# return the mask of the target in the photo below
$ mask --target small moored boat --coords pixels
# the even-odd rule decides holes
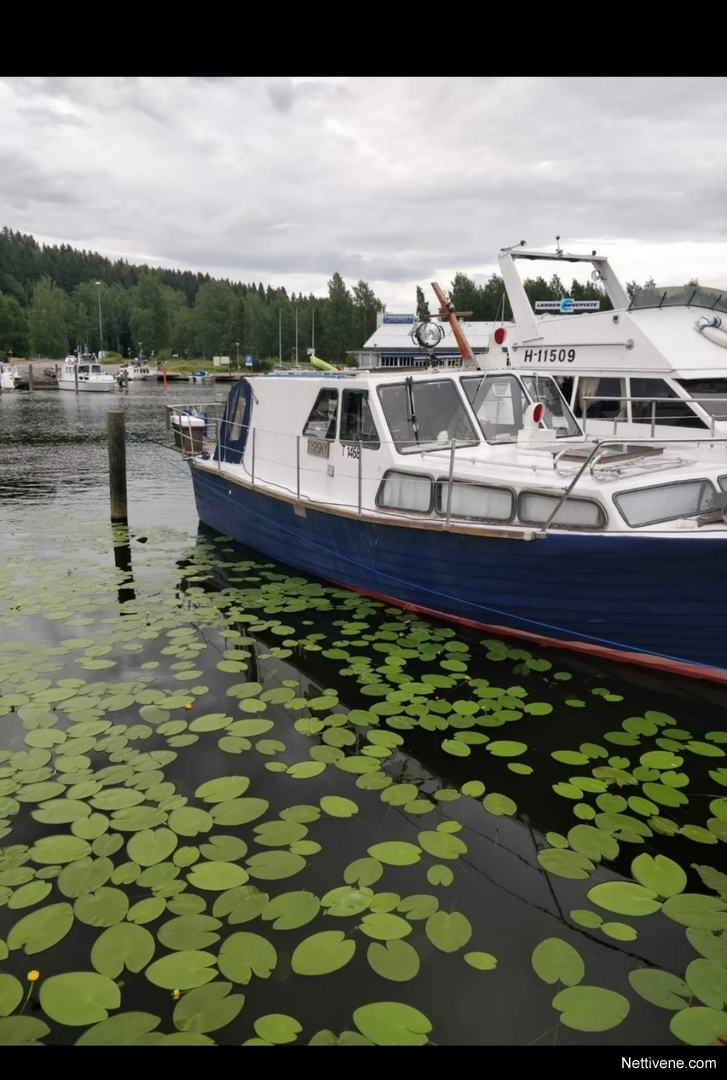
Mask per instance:
[[[198,513],[202,522],[278,560],[385,601],[488,631],[727,683],[727,462],[718,454],[710,461],[691,452],[690,445],[587,439],[550,373],[501,365],[479,370],[462,336],[462,367],[445,370],[280,373],[239,380],[231,389],[211,442],[192,445],[189,458]],[[419,326],[421,346],[433,347],[437,322]],[[457,326],[451,306],[444,305],[438,318]]]
[[[58,387],[62,390],[85,392],[109,392],[115,389],[116,381],[112,375],[105,372],[100,364],[93,362],[91,358],[83,357],[68,356],[60,368],[58,376]]]

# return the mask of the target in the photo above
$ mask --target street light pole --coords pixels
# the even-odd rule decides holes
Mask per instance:
[[[102,321],[101,298],[101,294],[100,290],[102,282],[98,281],[95,283],[98,288],[98,302],[99,324],[99,354],[102,350]]]
[[[235,341],[237,353],[236,364],[236,369],[239,373],[239,348],[240,344],[238,340],[236,343]]]

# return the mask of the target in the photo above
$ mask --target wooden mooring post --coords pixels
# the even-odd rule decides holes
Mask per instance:
[[[109,466],[109,482],[111,523],[126,524],[128,520],[127,503],[126,463],[125,444],[125,414],[121,411],[108,411],[107,416],[107,431]]]

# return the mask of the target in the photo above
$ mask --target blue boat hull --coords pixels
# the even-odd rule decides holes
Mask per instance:
[[[239,485],[192,466],[197,511],[202,522],[248,546],[300,570],[419,611],[553,645],[727,682],[727,560],[724,544],[690,537],[671,539],[642,535],[549,534],[544,540],[522,541],[374,523],[305,508]]]

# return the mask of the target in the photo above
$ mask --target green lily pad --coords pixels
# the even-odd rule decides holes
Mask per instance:
[[[637,939],[637,931],[632,927],[627,924],[619,922],[603,922],[600,928],[603,933],[614,940],[623,941],[632,941]]]
[[[244,995],[229,995],[232,985],[228,982],[213,982],[206,985],[192,989],[181,998],[174,1009],[173,1022],[179,1031],[188,1032],[205,1033],[223,1028],[237,1017],[244,1003]]]
[[[190,950],[172,953],[156,961],[146,968],[145,972],[147,979],[154,984],[169,990],[177,989],[182,990],[191,989],[211,982],[215,977],[217,972],[213,965],[217,964],[217,959],[212,953]]]
[[[271,901],[262,909],[261,916],[264,921],[273,921],[273,928],[279,930],[295,929],[305,925],[314,919],[320,910],[321,904],[319,899],[310,892],[301,891],[280,894]]]
[[[660,909],[661,905],[653,891],[635,883],[620,881],[611,881],[598,884],[592,887],[587,894],[589,900],[598,906],[616,914],[635,916],[641,916],[651,914]]]
[[[500,741],[490,742],[486,749],[494,756],[501,757],[516,757],[526,752],[528,746],[523,742],[502,740]]]
[[[573,921],[584,928],[591,929],[599,929],[603,923],[602,917],[596,913],[586,909],[576,909],[570,912],[570,916]]]
[[[202,833],[210,831],[215,823],[211,814],[199,808],[186,806],[173,810],[169,818],[169,827],[174,833],[187,837],[194,837]]]
[[[449,913],[442,911],[438,911],[429,918],[424,926],[428,938],[437,948],[444,952],[453,952],[464,946],[470,939],[472,935],[472,928],[470,922],[463,914],[456,912]]]
[[[357,884],[361,887],[365,887],[373,884],[381,878],[384,869],[381,863],[378,859],[368,858],[361,858],[349,864],[344,871],[344,881],[348,884]]]
[[[378,1002],[360,1007],[354,1011],[353,1018],[355,1023],[362,1035],[376,1045],[382,1046],[403,1045],[425,1045],[428,1041],[427,1035],[432,1029],[432,1025],[425,1015],[411,1006],[396,1002]]]
[[[703,958],[699,958],[692,961],[686,969],[685,980],[695,997],[699,999],[704,1005],[714,1009],[723,1009],[727,1003],[727,970],[713,960]]]
[[[249,778],[242,776],[227,776],[208,781],[196,789],[195,796],[208,803],[220,803],[235,799],[242,795],[249,786]]]
[[[119,1008],[121,1001],[120,989],[112,979],[96,972],[71,972],[53,976],[41,982],[40,989],[40,1004],[47,1016],[59,1023],[70,1026],[82,1026],[108,1019],[108,1010]]]
[[[269,847],[276,847],[287,846],[304,838],[308,831],[306,826],[294,821],[279,820],[266,822],[254,828],[256,843]]]
[[[435,885],[439,885],[446,887],[450,885],[454,878],[454,874],[450,868],[441,864],[436,864],[428,868],[427,873],[427,879],[430,884]]]
[[[161,1022],[161,1018],[148,1013],[140,1012],[125,1012],[109,1018],[95,1025],[82,1034],[75,1045],[101,1045],[108,1046],[135,1045],[142,1041],[143,1037],[153,1031]]]
[[[633,989],[645,1000],[659,1007],[677,1011],[685,1008],[686,1003],[685,999],[689,998],[690,990],[686,983],[674,975],[668,972],[650,968],[638,968],[629,973],[629,981]]]
[[[323,796],[320,801],[320,805],[323,811],[331,816],[341,818],[349,818],[358,812],[358,807],[356,803],[346,798],[337,796]]]
[[[294,1042],[303,1027],[293,1018],[284,1014],[269,1014],[258,1019],[254,1024],[254,1028],[258,1036],[263,1040],[274,1045],[288,1044]]]
[[[670,1029],[673,1035],[689,1045],[709,1045],[716,1039],[724,1035],[726,1028],[724,1011],[720,1011],[710,1008],[700,1006],[685,1009],[674,1014],[670,1022]]]
[[[699,894],[684,893],[668,898],[664,903],[662,909],[664,915],[682,925],[695,929],[720,931],[727,930],[727,904],[716,897]]]
[[[659,896],[667,898],[683,892],[687,884],[687,875],[677,863],[663,855],[658,855],[654,857],[644,853],[636,857],[631,864],[631,873],[639,883]]]
[[[466,963],[477,970],[485,971],[494,970],[497,965],[497,958],[487,952],[475,951],[464,954],[464,959]]]
[[[368,850],[368,855],[382,863],[395,866],[404,866],[413,865],[419,862],[421,857],[421,849],[413,844],[401,841],[387,841],[373,845]]]
[[[601,858],[614,859],[618,856],[619,846],[616,840],[610,835],[595,827],[581,824],[573,827],[568,833],[568,841],[572,849],[594,862],[599,862]]]
[[[55,865],[74,862],[91,854],[91,846],[86,840],[67,834],[40,837],[30,850],[30,858],[33,862],[44,865]]]
[[[219,934],[214,932],[222,925],[218,918],[198,913],[179,916],[162,924],[157,933],[158,941],[167,948],[174,951],[182,951],[186,949],[205,950],[209,948],[219,940]]]
[[[241,867],[233,863],[218,861],[206,861],[193,864],[195,868],[188,874],[188,881],[193,887],[208,891],[222,891],[242,885],[248,880],[248,873]]]
[[[561,1021],[564,1025],[577,1031],[598,1032],[609,1030],[621,1023],[629,1013],[630,1003],[623,995],[601,987],[578,985],[566,989],[558,993],[553,1000],[553,1007],[561,1013]]]
[[[164,861],[177,848],[178,840],[175,832],[167,828],[159,828],[155,830],[142,830],[135,833],[129,840],[127,844],[127,853],[130,859],[142,866],[148,867]]]
[[[300,943],[294,951],[291,960],[292,971],[300,975],[326,975],[338,970],[346,965],[354,955],[356,947],[355,942],[346,938],[343,931],[325,931],[310,936]]]
[[[15,910],[22,909],[33,906],[41,902],[52,891],[52,883],[40,880],[28,883],[15,890],[9,899],[7,905],[10,910]]]
[[[372,969],[380,976],[390,981],[399,982],[409,981],[417,975],[420,967],[419,957],[415,949],[405,941],[397,939],[386,940],[385,946],[373,941],[369,946],[367,952],[367,959]]]
[[[71,928],[74,920],[73,908],[67,903],[59,903],[41,908],[24,917],[12,927],[7,937],[7,945],[11,951],[23,947],[26,955],[34,955],[51,947],[64,938]]]
[[[368,937],[386,941],[403,938],[411,932],[412,928],[409,922],[399,916],[386,912],[379,912],[365,915],[362,919],[359,929]]]
[[[112,979],[116,979],[125,968],[133,972],[139,972],[148,965],[154,955],[155,943],[153,936],[141,926],[126,922],[121,922],[106,929],[97,939],[91,951],[91,962],[96,971]]]
[[[10,1015],[21,1001],[24,993],[23,987],[19,980],[10,974],[0,974],[0,1017],[6,1017]]]
[[[127,914],[129,907],[129,900],[127,895],[121,890],[109,887],[102,887],[92,893],[83,893],[76,900],[74,906],[74,914],[80,921],[92,926],[111,927],[120,922]]]
[[[253,933],[239,931],[225,939],[220,949],[219,960],[219,967],[222,974],[234,982],[247,986],[253,974],[260,978],[267,979],[278,963],[277,953],[273,945],[264,938]]]
[[[559,982],[568,987],[575,986],[580,983],[585,973],[585,966],[581,957],[577,950],[560,938],[550,938],[541,942],[534,950],[531,959],[531,963],[538,977],[548,984],[554,984]]]
[[[484,796],[483,803],[484,809],[493,816],[513,816],[517,811],[517,805],[512,799],[505,795],[498,793],[492,792]]]
[[[262,816],[269,809],[269,802],[264,799],[251,797],[236,799],[217,804],[211,807],[210,813],[215,824],[223,826],[234,826],[248,823]]]
[[[0,1019],[0,1046],[19,1045],[38,1042],[50,1032],[49,1026],[39,1019],[34,1017],[15,1015]]]
[[[166,900],[162,897],[155,896],[139,901],[130,908],[127,914],[127,920],[137,924],[141,924],[152,922],[162,914],[166,908],[167,904]]]
[[[539,851],[537,857],[540,864],[545,870],[558,876],[573,880],[582,880],[588,878],[595,869],[593,862],[583,855],[571,850],[559,848],[548,848]]]
[[[302,870],[306,863],[306,859],[291,852],[273,850],[256,854],[247,860],[246,864],[250,876],[264,880],[278,880],[293,876]]]
[[[423,831],[418,834],[418,842],[421,848],[429,854],[439,859],[452,860],[467,852],[467,845],[456,836],[443,831]]]

